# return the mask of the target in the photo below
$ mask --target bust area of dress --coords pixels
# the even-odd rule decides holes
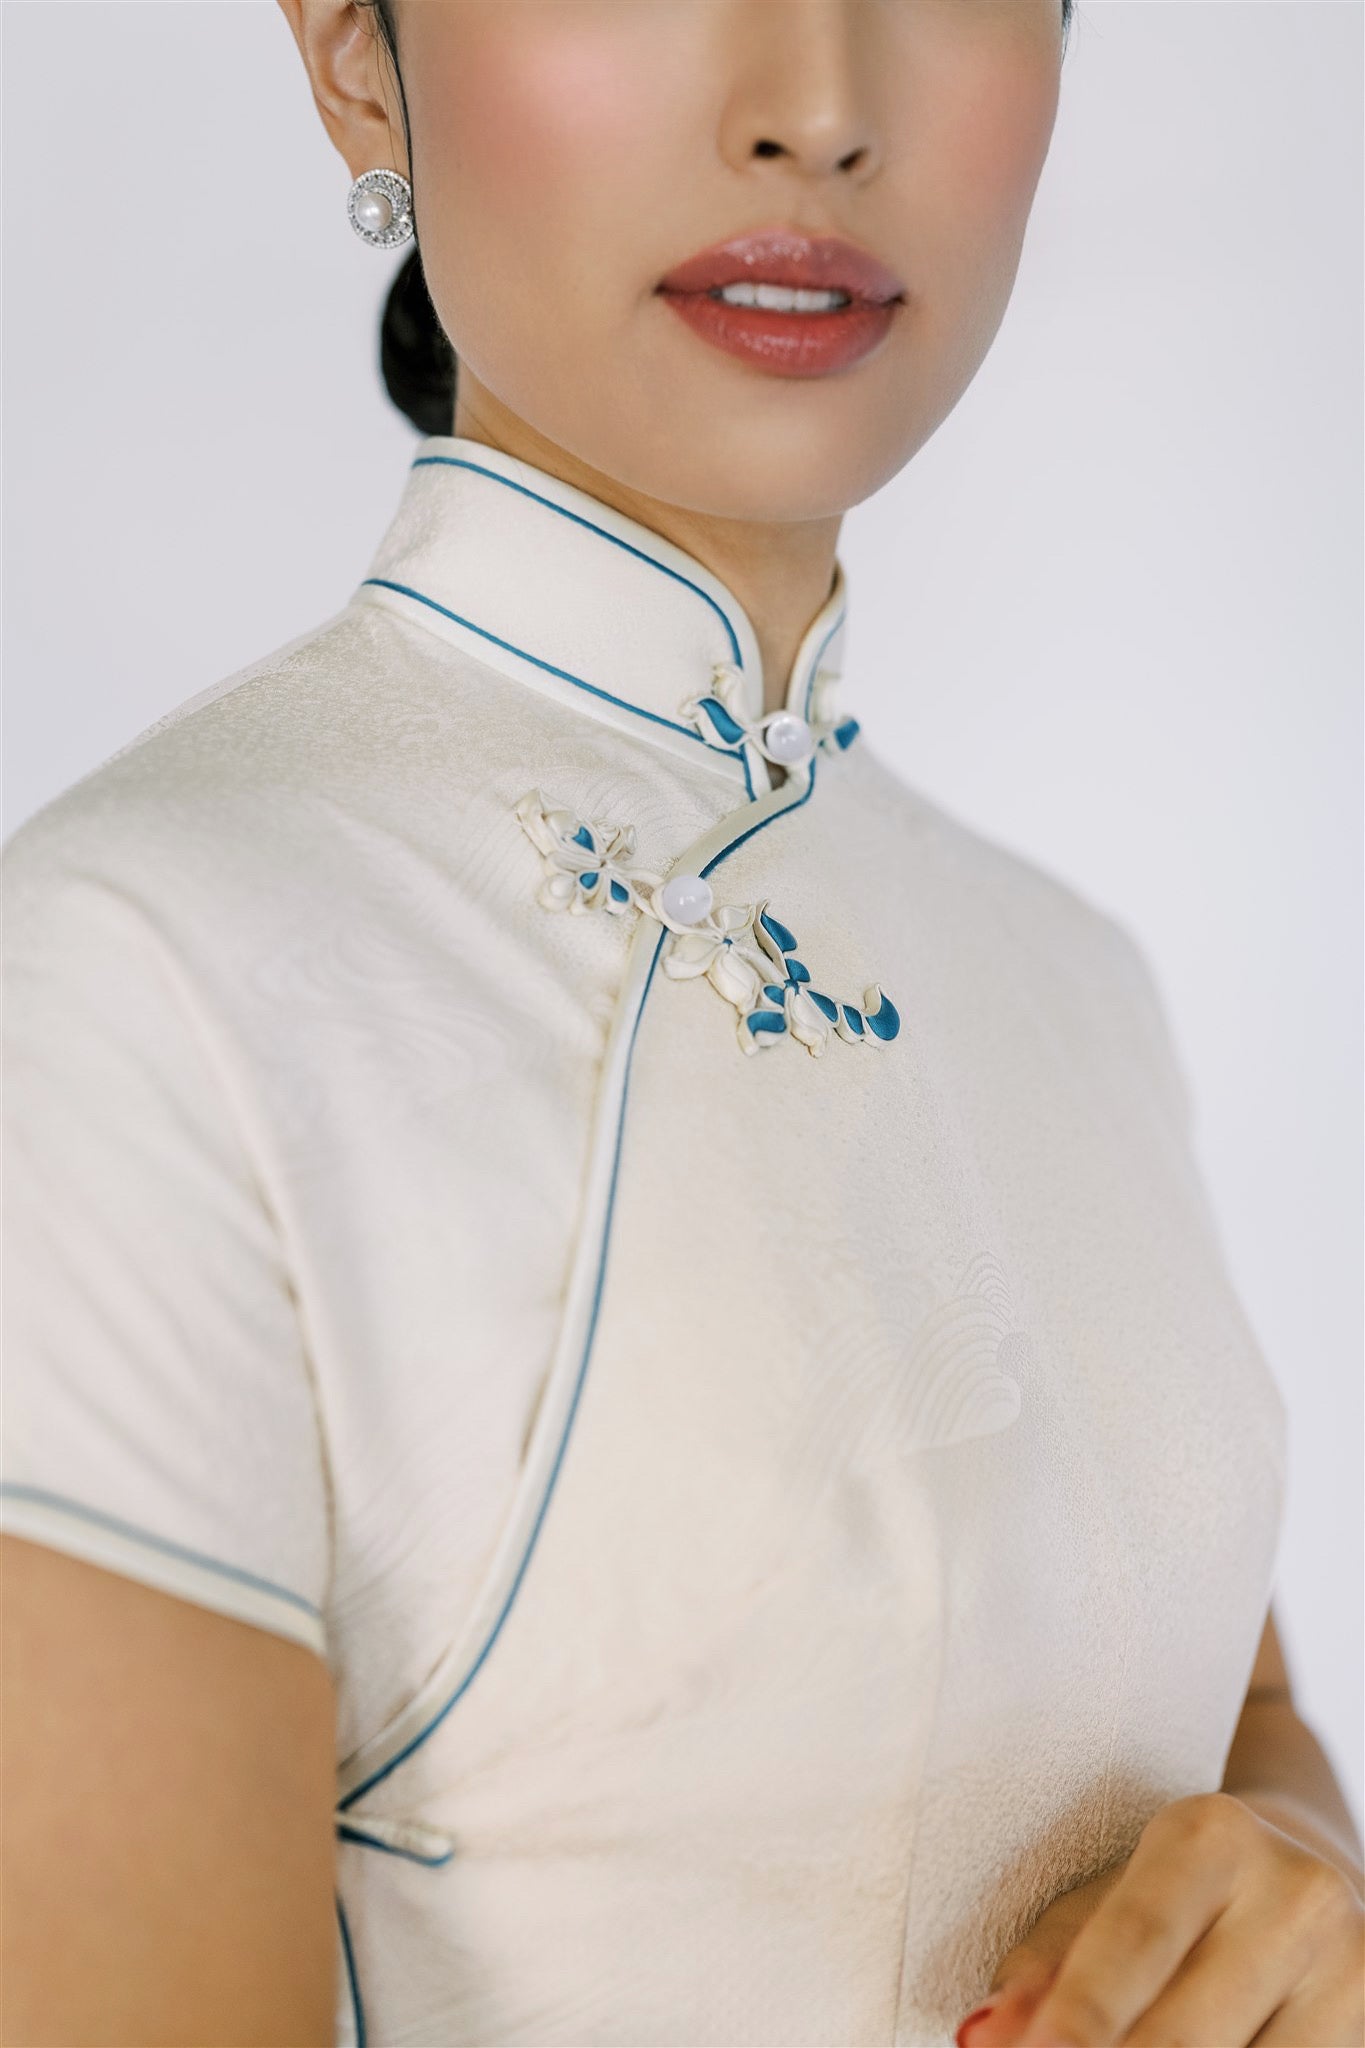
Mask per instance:
[[[877,706],[934,685],[905,654],[850,669],[846,570],[800,644],[779,712],[765,718],[754,630],[732,593],[687,553],[571,485],[466,437],[423,440],[366,574],[335,617],[183,707],[111,763],[85,808],[168,791],[154,846],[106,856],[155,914],[225,1038],[282,1213],[311,1386],[326,1517],[304,1544],[272,1510],[240,1527],[154,1525],[312,1605],[306,1625],[258,1588],[253,1618],[309,1639],[338,1676],[338,2043],[946,2048],[1002,1953],[1051,1899],[1125,1853],[1160,1803],[1218,1785],[1270,1597],[1284,1482],[1284,1405],[1229,1279],[1193,1149],[1190,1097],[1149,967],[1123,921],[916,790],[878,751]],[[57,1457],[30,1485],[92,1497]],[[131,1525],[158,1508],[105,1497]]]

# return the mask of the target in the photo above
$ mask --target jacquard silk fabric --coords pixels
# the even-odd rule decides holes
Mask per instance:
[[[689,554],[575,486],[465,436],[422,440],[365,578],[334,617],[180,706],[24,824],[5,847],[8,1173],[4,1526],[297,1640],[328,1661],[338,1684],[338,2043],[944,2048],[1006,1949],[1053,1897],[1125,1854],[1161,1803],[1218,1786],[1271,1594],[1284,1484],[1285,1408],[1229,1278],[1192,1146],[1190,1094],[1145,957],[1117,918],[911,788],[876,751],[877,676],[849,688],[844,569],[797,651],[784,702],[806,758],[773,765],[755,632],[733,594]]]

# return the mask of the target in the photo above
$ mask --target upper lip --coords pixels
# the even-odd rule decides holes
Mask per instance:
[[[740,281],[846,292],[852,298],[884,302],[903,296],[904,284],[889,268],[863,248],[839,236],[812,236],[791,228],[777,227],[750,231],[704,249],[667,272],[655,289],[662,291],[703,292]]]

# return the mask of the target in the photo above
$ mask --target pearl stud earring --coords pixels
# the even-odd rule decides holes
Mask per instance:
[[[392,247],[406,241],[414,232],[411,184],[400,172],[386,168],[376,168],[363,173],[354,180],[348,195],[348,216],[356,233],[373,246]]]

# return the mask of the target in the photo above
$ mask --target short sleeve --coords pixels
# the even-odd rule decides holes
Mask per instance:
[[[214,1026],[176,951],[135,895],[69,861],[59,866],[26,827],[9,843],[3,866],[3,1382],[0,1388],[0,1527],[327,1652],[323,1616],[330,1561],[329,1499],[318,1406],[278,1227],[255,1168]]]

